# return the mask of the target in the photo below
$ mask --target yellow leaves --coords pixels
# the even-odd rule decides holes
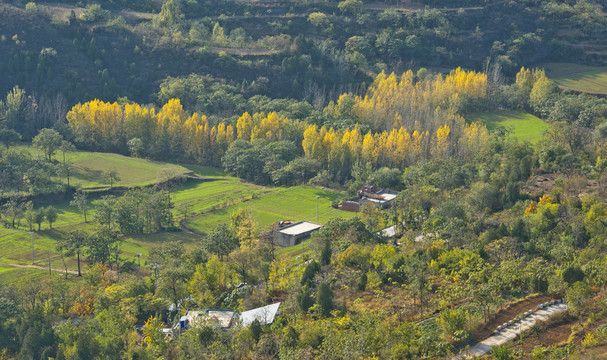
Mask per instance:
[[[399,78],[393,73],[388,77],[383,73],[377,76],[373,84],[369,88],[364,97],[356,97],[353,109],[356,116],[373,127],[377,130],[391,130],[392,128],[407,127],[422,131],[434,130],[443,124],[437,125],[437,120],[442,121],[444,112],[454,115],[461,105],[463,97],[474,98],[481,98],[487,96],[487,78],[485,74],[472,71],[467,71],[457,68],[444,78],[439,74],[429,76],[422,81],[416,81],[414,74],[410,71],[403,73]],[[420,118],[424,124],[423,128],[412,126]],[[434,111],[438,106],[442,109],[438,115]]]
[[[248,112],[246,112],[238,119],[237,124],[237,133],[238,139],[249,140],[251,139],[252,119]]]
[[[552,198],[548,195],[543,195],[539,200],[539,204],[541,205],[552,204],[553,202]]]
[[[307,128],[304,132],[303,136],[304,138],[302,144],[304,152],[307,157],[311,157],[316,158],[315,154],[318,141],[319,137],[318,130],[318,126],[314,125]]]
[[[102,101],[96,100],[74,106],[67,114],[68,123],[76,137],[76,142],[89,146],[98,146],[107,151],[120,151],[125,148],[126,142],[135,137],[141,139],[146,146],[155,146],[163,148],[163,141],[170,140],[170,145],[174,149],[183,149],[187,156],[199,161],[216,154],[223,154],[236,135],[233,126],[220,123],[216,126],[210,126],[206,116],[195,113],[191,116],[187,117],[179,99],[170,99],[157,114],[154,109],[150,109],[137,104],[126,104],[122,106],[117,103],[106,103]],[[246,119],[249,114],[243,114],[243,121],[239,120],[241,136],[251,136],[246,131]],[[277,127],[275,118],[270,118],[270,126]]]
[[[537,211],[537,204],[534,202],[532,202],[526,209],[524,213],[526,215],[534,213]]]
[[[164,323],[156,317],[151,316],[145,323],[142,329],[144,337],[144,341],[148,346],[159,346],[164,340],[164,336],[162,333],[162,328],[164,327]]]
[[[373,264],[376,268],[387,267],[393,258],[396,252],[394,247],[389,245],[383,244],[377,244],[374,248],[371,254]]]
[[[539,199],[538,203],[533,202],[529,205],[525,211],[525,215],[528,215],[536,213],[542,214],[544,212],[548,211],[555,215],[558,208],[558,204],[554,204],[552,198],[548,195],[544,195]]]
[[[303,274],[305,267],[300,265],[294,258],[284,258],[280,259],[275,259],[272,263],[270,268],[269,281],[268,286],[270,291],[286,293],[293,291],[296,289]]]
[[[448,138],[451,131],[449,126],[445,124],[438,129],[436,133],[436,141],[435,152],[436,156],[441,157],[448,157],[448,145],[449,147]]]

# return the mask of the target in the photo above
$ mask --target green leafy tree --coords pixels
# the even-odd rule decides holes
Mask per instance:
[[[67,236],[59,238],[56,245],[57,250],[61,252],[65,252],[67,256],[77,255],[78,276],[82,276],[81,271],[80,255],[87,245],[88,243],[88,237],[87,233],[81,230],[76,230],[68,232]]]
[[[31,206],[31,202],[27,202],[20,198],[15,196],[10,198],[6,201],[2,207],[2,212],[10,219],[12,228],[15,228],[15,224],[16,220],[20,218],[23,214],[26,209]]]
[[[57,220],[58,216],[58,210],[52,206],[48,206],[44,211],[45,217],[47,221],[49,223],[49,227],[52,231],[52,224]]]
[[[175,0],[171,0],[166,2],[162,5],[160,13],[154,18],[153,22],[155,27],[160,28],[174,29],[179,27],[183,20],[184,16],[179,8],[178,4]]]
[[[297,304],[301,310],[305,313],[309,310],[308,309],[314,305],[314,300],[311,293],[310,292],[306,286],[303,286],[297,295],[296,300]]]
[[[20,134],[14,130],[5,128],[0,128],[0,143],[2,143],[6,148],[8,150],[10,146],[11,146],[20,142],[22,138]]]
[[[363,3],[362,0],[346,0],[339,2],[338,7],[339,10],[348,15],[355,15],[362,11],[363,7]]]
[[[321,269],[319,264],[315,261],[312,261],[311,263],[307,265],[305,269],[300,282],[302,286],[306,286],[310,287],[312,284],[313,280],[317,273],[319,273]]]
[[[321,12],[312,12],[308,17],[308,21],[314,26],[323,29],[329,26],[330,22],[326,14],[325,14]]]
[[[592,298],[593,292],[590,286],[584,282],[578,281],[571,286],[567,291],[565,298],[566,298],[569,310],[574,314],[582,316],[588,313],[590,306],[592,302]]]
[[[38,226],[38,231],[42,230],[41,229],[41,225],[44,221],[45,217],[45,213],[44,209],[40,208],[41,209],[36,210],[34,216],[34,221]]]
[[[127,143],[128,148],[131,155],[132,156],[137,158],[141,156],[141,153],[144,148],[144,146],[143,141],[139,138],[131,138]]]
[[[108,169],[104,174],[104,178],[110,185],[110,189],[112,189],[114,183],[120,181],[121,179],[116,169]]]
[[[330,287],[327,283],[323,282],[319,284],[317,292],[317,304],[320,306],[322,315],[325,316],[330,316],[330,313],[333,307],[333,294]]]
[[[105,264],[108,263],[112,267],[112,255],[115,255],[119,249],[121,239],[118,232],[106,228],[102,228],[87,238],[86,245],[86,251],[89,263],[101,263]]]
[[[61,147],[63,143],[63,139],[62,135],[53,129],[42,129],[36,137],[32,141],[32,145],[42,150],[44,153],[48,161],[52,161],[52,157],[57,150]]]
[[[87,221],[87,215],[89,211],[89,204],[87,200],[88,195],[84,192],[80,191],[74,194],[74,199],[70,202],[70,206],[76,207],[83,215],[85,224]]]
[[[254,256],[253,252],[249,249],[239,248],[230,253],[229,258],[229,262],[234,271],[240,276],[241,282],[245,283],[252,280],[250,272],[252,266],[255,262]]]
[[[225,224],[221,224],[216,227],[208,234],[203,238],[202,243],[203,249],[210,253],[217,255],[220,259],[229,254],[237,248],[239,244],[238,239],[233,234],[229,227]]]
[[[33,207],[29,207],[25,212],[24,217],[29,227],[29,231],[33,231],[33,227],[36,223],[36,218],[35,220],[36,214],[36,210],[33,209]]]
[[[24,128],[24,115],[27,104],[27,99],[25,90],[19,88],[19,86],[15,86],[7,95],[5,102],[0,102],[0,125],[8,129],[14,129],[17,133],[21,133]]]
[[[117,199],[111,195],[107,195],[102,197],[100,201],[98,201],[95,207],[95,219],[102,225],[106,225],[108,230],[112,229],[112,225],[116,222],[116,217],[115,206]]]
[[[102,8],[100,4],[92,4],[87,6],[85,10],[80,17],[83,21],[87,22],[91,22],[104,21],[108,19],[110,15],[109,11]]]

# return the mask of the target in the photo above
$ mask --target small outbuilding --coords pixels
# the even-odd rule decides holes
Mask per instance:
[[[294,223],[288,222],[280,222],[283,223],[287,223],[287,225],[282,227],[275,231],[274,238],[274,244],[281,246],[286,247],[294,246],[298,244],[303,240],[311,236],[311,233],[321,228],[322,225],[306,221],[302,221]]]
[[[366,185],[361,188],[358,192],[359,202],[362,207],[366,204],[372,204],[376,207],[382,209],[389,207],[397,196],[398,192],[387,189],[378,188],[373,186]]]

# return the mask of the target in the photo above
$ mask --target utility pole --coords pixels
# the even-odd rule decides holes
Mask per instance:
[[[154,265],[155,273],[155,288],[157,289],[158,273],[158,264],[155,263]]]
[[[319,196],[316,196],[317,213],[316,220],[317,224],[319,224]]]
[[[138,259],[138,275],[142,274],[141,273],[140,258],[142,254],[140,253],[136,253],[135,255]]]
[[[34,233],[32,232],[30,232],[31,238],[31,242],[32,256],[32,260],[31,264],[34,265]]]

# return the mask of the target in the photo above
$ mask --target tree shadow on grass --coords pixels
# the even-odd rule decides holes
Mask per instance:
[[[73,176],[74,179],[85,180],[85,181],[102,183],[104,182],[104,178],[103,171],[99,170],[95,170],[88,168],[78,168],[77,172],[74,173]]]

